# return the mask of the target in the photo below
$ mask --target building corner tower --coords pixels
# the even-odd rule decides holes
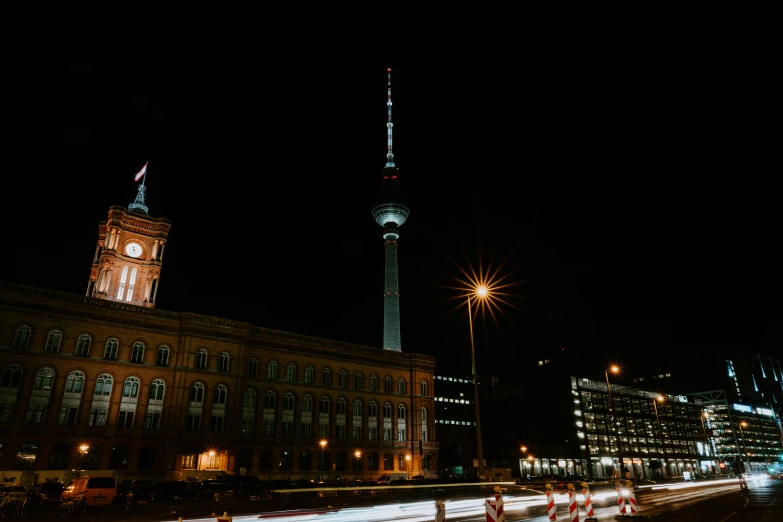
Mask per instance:
[[[119,206],[110,206],[108,219],[99,223],[99,234],[86,293],[87,297],[113,301],[154,309],[162,265],[164,247],[171,225],[170,221],[164,218],[154,218],[149,215],[145,200],[146,188],[143,181],[139,186],[137,198],[126,208]],[[146,164],[141,174],[146,178]]]
[[[387,350],[401,351],[401,339],[397,251],[398,229],[407,220],[410,210],[401,203],[399,185],[399,172],[395,165],[392,149],[392,107],[390,77],[390,67],[387,71],[387,158],[385,166],[382,172],[382,188],[381,193],[382,203],[374,208],[372,212],[375,221],[384,228],[383,237],[385,241],[385,264],[384,307],[383,348]]]

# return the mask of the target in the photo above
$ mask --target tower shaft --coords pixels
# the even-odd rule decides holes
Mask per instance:
[[[384,235],[385,243],[385,280],[384,303],[384,315],[383,348],[388,350],[401,351],[401,337],[400,318],[399,295],[398,273],[397,254],[397,240],[399,235],[392,230],[387,230]]]

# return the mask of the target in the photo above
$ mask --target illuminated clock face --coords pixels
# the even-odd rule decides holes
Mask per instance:
[[[137,243],[132,242],[125,245],[125,251],[126,255],[134,258],[138,258],[142,254],[142,250],[141,246]]]

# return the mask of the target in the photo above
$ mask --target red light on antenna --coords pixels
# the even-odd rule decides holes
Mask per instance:
[[[387,68],[387,72],[390,72],[391,70],[391,68]]]

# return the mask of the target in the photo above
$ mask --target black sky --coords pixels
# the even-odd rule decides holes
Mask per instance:
[[[405,45],[416,52],[376,53],[319,45],[295,57],[248,47],[167,47],[151,55],[112,57],[95,45],[72,51],[60,62],[57,97],[61,118],[50,117],[47,126],[62,137],[57,148],[31,156],[16,179],[23,198],[13,198],[6,230],[18,240],[7,252],[16,262],[8,280],[80,294],[85,291],[99,224],[112,204],[126,206],[136,198],[135,172],[149,159],[148,202],[151,215],[172,220],[157,307],[248,321],[259,326],[372,346],[382,344],[383,238],[370,212],[378,200],[386,146],[386,67],[392,67],[394,153],[410,218],[400,231],[399,250],[403,351],[431,353],[451,362],[469,357],[467,321],[448,304],[450,276],[480,260],[499,266],[517,286],[498,324],[476,325],[477,354],[483,364],[529,361],[556,349],[589,359],[597,377],[607,359],[622,361],[639,373],[681,354],[721,355],[744,349],[772,352],[781,345],[779,292],[780,166],[780,35],[756,25],[642,26],[638,29],[597,17],[522,17],[518,23],[474,21],[465,13]]]

